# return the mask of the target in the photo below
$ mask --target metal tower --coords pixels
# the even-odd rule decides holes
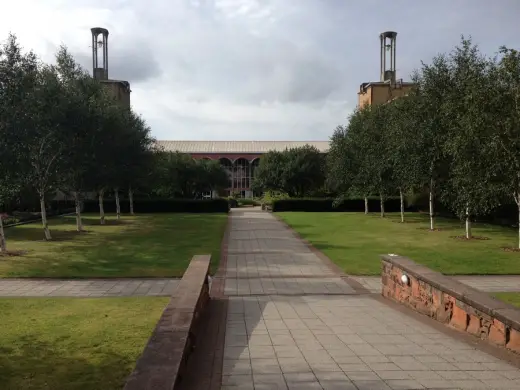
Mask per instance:
[[[381,49],[380,68],[380,76],[382,82],[389,82],[394,85],[396,81],[396,40],[397,32],[388,31],[380,34]]]
[[[94,27],[96,28],[91,28],[92,36],[93,79],[106,80],[108,79],[108,37],[109,33],[107,29],[99,27]],[[102,56],[101,59],[98,55],[98,49],[102,49]],[[100,34],[102,36],[99,38]]]

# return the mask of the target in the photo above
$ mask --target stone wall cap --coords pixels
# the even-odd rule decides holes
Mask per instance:
[[[195,255],[191,260],[189,265],[158,322],[141,355],[137,361],[134,370],[127,379],[124,390],[172,390],[178,379],[181,362],[185,359],[189,343],[190,334],[192,330],[198,304],[204,291],[208,278],[211,255]]]
[[[500,309],[508,308],[508,304],[497,299],[496,299],[488,294],[474,289],[468,289],[460,300],[467,304],[484,313],[490,316],[494,316],[495,312]]]
[[[494,311],[495,318],[502,322],[506,325],[520,332],[520,310],[513,306],[506,303],[507,308],[501,308]]]

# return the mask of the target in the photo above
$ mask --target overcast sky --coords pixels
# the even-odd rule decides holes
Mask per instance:
[[[357,103],[357,93],[360,83],[379,80],[379,33],[388,30],[397,31],[397,75],[407,80],[412,70],[420,66],[421,60],[428,62],[436,53],[449,51],[460,42],[460,34],[471,35],[483,51],[491,55],[502,45],[520,48],[520,0],[441,0],[433,1],[401,0],[387,1],[365,0],[166,0],[1,0],[0,35],[4,40],[10,30],[17,35],[24,48],[33,50],[47,61],[52,61],[57,47],[63,42],[87,69],[91,70],[91,27],[106,27],[109,31],[109,78],[129,80],[132,90],[131,101],[135,110],[143,115],[157,139],[184,140],[327,140],[336,126],[343,123]]]

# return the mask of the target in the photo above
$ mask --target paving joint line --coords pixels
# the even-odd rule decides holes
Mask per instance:
[[[223,278],[230,280],[238,280],[242,279],[246,280],[257,279],[293,279],[297,278],[306,279],[329,279],[333,278],[336,279],[343,279],[339,276],[334,274],[328,274],[326,275],[283,275],[261,276],[226,276]]]
[[[376,293],[361,293],[355,291],[350,293],[266,293],[262,294],[258,293],[252,294],[244,294],[224,295],[227,297],[250,297],[279,296],[283,296],[296,297],[300,296],[304,297],[310,297],[314,296],[318,297],[331,296],[358,296],[369,295],[373,295]],[[380,294],[375,294],[378,295]]]

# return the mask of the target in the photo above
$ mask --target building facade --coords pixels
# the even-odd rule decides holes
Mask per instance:
[[[190,155],[196,159],[206,159],[219,161],[228,173],[229,180],[228,187],[223,195],[237,194],[241,197],[250,198],[255,195],[251,188],[255,173],[262,155],[270,151],[281,151],[292,148],[301,147],[306,145],[315,146],[321,153],[326,153],[329,148],[329,141],[158,141],[159,146],[166,151],[185,153]]]
[[[365,82],[360,85],[358,96],[358,107],[362,108],[367,105],[377,105],[386,103],[394,99],[407,95],[415,84],[409,82],[405,82],[401,79],[397,79],[396,64],[396,41],[397,33],[392,31],[388,31],[380,34],[380,80],[372,82]]]

